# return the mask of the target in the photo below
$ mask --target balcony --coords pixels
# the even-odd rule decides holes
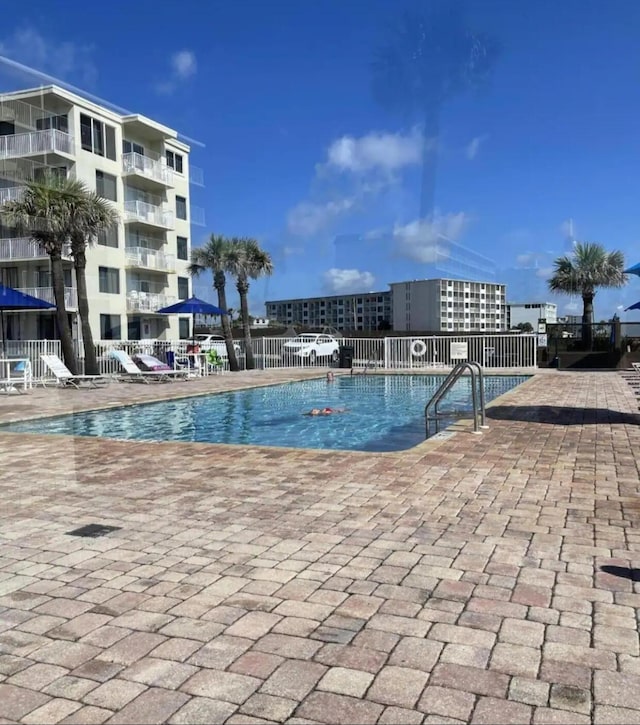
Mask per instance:
[[[30,287],[26,288],[17,288],[20,292],[32,296],[50,303],[55,304],[54,292],[52,287]],[[76,288],[70,287],[65,287],[65,306],[67,310],[77,309],[77,292]]]
[[[126,266],[156,271],[164,273],[175,273],[176,269],[176,259],[175,255],[165,253],[146,247],[127,247],[125,250],[125,256]]]
[[[14,187],[10,187],[0,188],[0,205],[10,201],[18,201],[22,200],[25,190],[25,186],[16,186]]]
[[[162,208],[142,201],[126,201],[124,205],[125,207],[125,223],[137,222],[145,225],[167,229],[172,229],[174,226],[174,217],[173,213]]]
[[[31,238],[27,237],[19,237],[17,238],[8,238],[0,239],[0,262],[15,261],[23,261],[44,259],[48,259],[46,252],[41,248],[40,244]],[[63,256],[64,260],[70,258],[69,249],[65,249]]]
[[[4,136],[0,136],[0,158],[14,158],[52,153],[61,153],[67,155],[73,154],[74,150],[73,136],[56,129],[45,130]]]
[[[133,152],[123,154],[123,175],[130,175],[135,176],[138,183],[145,187],[159,185],[165,187],[170,187],[174,185],[173,171],[160,157],[156,158],[149,155],[143,155]]]
[[[128,313],[154,313],[159,309],[173,304],[178,301],[176,297],[153,293],[149,293],[137,291],[131,291],[127,293],[126,304]]]

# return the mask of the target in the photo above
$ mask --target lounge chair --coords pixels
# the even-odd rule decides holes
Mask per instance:
[[[45,365],[55,377],[58,385],[75,387],[77,390],[83,383],[93,387],[97,387],[101,384],[108,384],[109,378],[103,375],[74,375],[57,355],[51,354],[42,354],[40,357]]]
[[[187,379],[186,371],[178,370],[174,370],[157,359],[147,355],[138,355],[138,358],[151,358],[159,368],[148,370],[143,370],[138,367],[133,359],[124,350],[112,350],[110,355],[120,363],[125,372],[117,377],[121,380],[138,381],[146,383],[153,382],[169,382],[176,379]]]

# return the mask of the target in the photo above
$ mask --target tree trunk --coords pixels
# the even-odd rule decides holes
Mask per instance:
[[[50,255],[51,263],[52,284],[56,308],[56,320],[61,343],[63,358],[68,369],[75,375],[78,373],[77,362],[75,356],[71,329],[68,318],[65,302],[65,288],[61,254],[57,251]]]
[[[84,372],[89,375],[95,375],[99,374],[96,352],[89,320],[89,307],[87,295],[86,272],[86,257],[85,250],[76,249],[74,253],[74,262],[78,300],[78,312],[80,318],[83,342],[85,367]]]
[[[240,299],[241,317],[241,322],[243,330],[243,334],[245,345],[246,369],[251,370],[255,368],[255,364],[252,347],[251,335],[248,304],[248,294],[249,284],[244,280],[239,280],[237,286]]]
[[[593,307],[594,293],[583,293],[582,297],[583,301],[582,332],[582,340],[584,349],[588,351],[592,350],[593,344],[593,330],[592,326],[593,320]]]
[[[429,221],[433,219],[435,208],[435,193],[439,148],[439,108],[428,108],[425,113],[425,119],[423,133],[422,168],[420,198],[420,218]]]
[[[230,370],[234,372],[239,371],[239,366],[236,355],[234,346],[230,321],[228,315],[221,315],[221,322],[227,351]],[[227,310],[226,298],[225,281],[224,274],[220,277],[219,273],[214,274],[214,286],[217,292],[218,298],[218,306],[225,311]]]

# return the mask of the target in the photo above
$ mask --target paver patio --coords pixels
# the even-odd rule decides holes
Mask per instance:
[[[488,432],[474,437],[464,426],[452,437],[395,454],[291,450],[245,446],[131,442],[0,433],[0,722],[131,723],[623,723],[640,722],[640,667],[637,611],[640,604],[639,480],[636,451],[640,443],[638,406],[630,387],[617,373],[542,373],[492,406]],[[291,379],[291,371],[232,375],[167,386],[117,385],[91,392],[39,390],[29,396],[0,398],[0,420],[168,395]],[[121,527],[100,539],[77,538],[66,533],[91,522]]]

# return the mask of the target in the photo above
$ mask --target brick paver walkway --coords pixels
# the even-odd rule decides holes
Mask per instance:
[[[493,406],[489,431],[477,437],[466,432],[398,454],[370,454],[163,443],[153,444],[0,434],[0,722],[49,723],[253,723],[623,723],[640,722],[640,668],[637,611],[640,601],[639,481],[636,451],[640,443],[638,404],[623,378],[613,373],[557,373],[538,376]],[[0,420],[61,407],[92,406],[91,393],[40,391],[29,397],[0,399]],[[149,386],[112,386],[98,393],[100,403],[159,394]],[[92,522],[122,527],[101,539],[75,538],[65,532]],[[226,376],[195,385],[229,386],[279,377]]]

